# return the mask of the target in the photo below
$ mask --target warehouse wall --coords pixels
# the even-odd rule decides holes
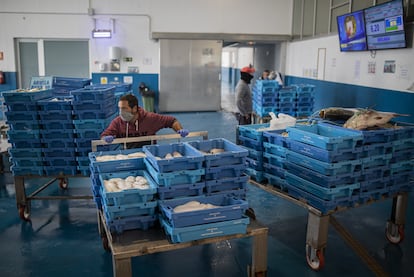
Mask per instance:
[[[376,52],[374,57],[370,52],[340,53],[339,48],[337,35],[303,41],[287,43],[286,76],[287,84],[302,83],[308,83],[316,85],[316,95],[315,110],[332,106],[353,107],[372,108],[376,110],[410,114],[410,116],[397,118],[402,121],[414,122],[414,94],[413,90],[406,90],[414,83],[414,49],[410,47],[406,49],[384,50]],[[324,78],[318,75],[318,48],[326,48],[326,56]],[[384,67],[385,61],[395,61],[395,73],[384,73]],[[375,73],[368,73],[368,63],[375,64]],[[412,38],[412,30],[407,36]]]
[[[138,66],[140,71],[146,73],[159,73],[159,46],[158,42],[150,38],[152,32],[162,32],[181,33],[192,32],[201,33],[266,34],[277,34],[286,35],[290,34],[291,26],[292,1],[280,0],[266,0],[258,1],[239,0],[223,1],[219,0],[205,1],[179,0],[174,1],[166,0],[153,1],[149,0],[138,1],[134,0],[115,1],[107,0],[74,0],[70,1],[56,0],[29,1],[24,0],[2,0],[0,7],[0,26],[3,26],[0,36],[0,49],[4,54],[4,60],[0,60],[0,70],[16,72],[14,42],[14,38],[23,38],[90,39],[90,72],[100,71],[98,63],[109,63],[109,46],[120,46],[122,50],[122,57],[132,57],[132,62],[121,61],[121,72],[126,72],[128,66]],[[114,33],[112,39],[91,39],[91,31],[96,25],[96,29],[110,29],[112,25],[110,19],[114,19]],[[93,8],[95,16],[88,15],[88,8]],[[192,11],[185,13],[183,9]]]

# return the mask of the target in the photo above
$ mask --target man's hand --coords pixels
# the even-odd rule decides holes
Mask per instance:
[[[110,136],[104,136],[103,139],[106,143],[112,143],[114,139],[114,136],[108,135]]]
[[[176,132],[182,136],[180,137],[186,137],[189,133],[190,132],[186,129],[181,129]]]

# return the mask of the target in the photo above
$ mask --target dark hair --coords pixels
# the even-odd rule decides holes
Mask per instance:
[[[127,94],[122,96],[121,96],[119,100],[120,101],[126,101],[128,102],[128,106],[131,108],[134,108],[132,107],[138,106],[138,99],[132,94]]]

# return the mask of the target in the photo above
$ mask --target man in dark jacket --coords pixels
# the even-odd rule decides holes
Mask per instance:
[[[238,112],[236,114],[238,121],[239,125],[244,125],[252,123],[251,119],[252,113],[252,94],[249,85],[251,81],[254,77],[253,75],[255,71],[254,67],[248,66],[242,68],[240,72],[241,73],[241,77],[237,85],[235,90],[236,98],[236,104]]]
[[[121,97],[118,103],[119,114],[102,133],[101,137],[105,142],[110,143],[116,138],[123,138],[155,135],[158,130],[165,128],[171,128],[183,137],[188,135],[189,131],[183,128],[181,124],[175,117],[167,115],[162,115],[146,111],[142,108],[138,106],[138,101],[136,97],[130,93]],[[128,143],[126,148],[139,148],[145,145],[151,144],[151,141],[143,141],[145,142]]]

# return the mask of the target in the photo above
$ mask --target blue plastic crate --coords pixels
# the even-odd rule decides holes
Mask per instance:
[[[53,96],[60,97],[71,97],[70,92],[70,91],[78,89],[77,87],[66,87],[54,86],[53,89]]]
[[[33,130],[37,130],[41,129],[41,126],[37,120],[30,120],[26,121],[17,121],[7,122],[8,126],[9,126],[10,130],[22,131],[26,130],[28,131]]]
[[[279,83],[275,80],[256,80],[255,83],[254,88],[261,90],[263,88],[274,88],[278,89],[280,87]]]
[[[100,135],[103,131],[105,129],[73,129],[74,135],[74,137],[88,139],[92,140],[96,140],[100,139]]]
[[[12,102],[10,103],[5,103],[3,104],[7,106],[7,111],[12,112],[36,112],[39,108],[36,102],[29,103],[25,102]]]
[[[65,112],[54,110],[51,110],[47,111],[39,111],[38,114],[41,120],[47,121],[48,120],[54,120],[71,121],[73,118],[73,114],[70,112],[65,111]]]
[[[202,195],[205,187],[205,182],[204,181],[200,182],[191,184],[182,184],[171,186],[161,186],[157,187],[158,194],[158,198],[161,200],[183,197],[198,196]]]
[[[363,153],[362,151],[361,155],[361,158],[366,158],[372,156],[389,154],[392,153],[392,142],[387,142],[389,143],[378,143],[370,144],[362,146]]]
[[[356,172],[361,171],[361,160],[354,160],[344,161],[333,163],[328,163],[317,160],[304,155],[299,154],[288,150],[286,160],[292,163],[295,163],[302,166],[326,175],[333,175],[345,173],[352,173]]]
[[[55,158],[62,157],[75,157],[75,149],[73,148],[43,148],[42,150],[45,157]]]
[[[365,158],[362,159],[362,170],[363,170],[380,167],[384,166],[388,166],[392,157],[392,154],[385,154],[383,155],[377,155]]]
[[[58,129],[50,129],[46,130],[42,129],[44,130],[40,130],[41,137],[44,139],[65,139],[65,140],[69,139],[73,139],[74,137],[73,129],[60,130]]]
[[[384,187],[386,188],[382,188],[372,189],[368,191],[361,191],[359,195],[360,201],[361,203],[365,203],[378,200],[385,198],[388,198],[390,194],[389,189],[390,188]]]
[[[192,226],[179,228],[175,228],[169,225],[168,222],[161,218],[160,219],[161,226],[163,227],[169,239],[173,243],[177,243],[203,239],[221,236],[237,234],[245,234],[247,231],[247,226],[250,221],[248,217],[243,217],[245,218],[240,219],[218,222]]]
[[[21,111],[17,112],[13,111],[14,112],[6,112],[8,111],[4,112],[4,113],[8,122],[11,123],[12,123],[15,121],[37,121],[39,117],[38,116],[38,112],[31,111],[27,112]]]
[[[362,171],[361,170],[361,174],[358,179],[359,179],[360,182],[378,178],[385,178],[390,176],[391,174],[390,166],[389,165],[387,166],[379,166],[371,168],[368,168]]]
[[[289,127],[286,129],[289,134],[290,139],[305,143],[327,150],[336,150],[343,149],[354,150],[357,145],[357,143],[362,141],[362,137],[361,132],[340,127],[332,125],[321,123],[311,125],[297,124],[293,127]]]
[[[119,84],[98,84],[85,86],[85,88],[93,90],[100,90],[109,88],[113,88],[114,90],[114,92],[130,92],[132,89],[132,84],[128,83],[123,83]]]
[[[265,172],[264,175],[265,179],[267,180],[267,184],[271,185],[282,190],[287,190],[286,183],[287,185],[286,179],[280,177],[270,173]]]
[[[263,141],[268,143],[282,146],[286,148],[289,148],[290,142],[291,141],[288,136],[288,133],[284,130],[273,130],[271,131],[267,131],[263,132]]]
[[[86,155],[82,156],[77,156],[75,157],[77,164],[80,168],[84,168],[85,167],[89,168],[90,162],[89,157]]]
[[[180,184],[185,184],[196,183],[201,181],[201,177],[205,174],[205,168],[193,170],[185,170],[162,173],[158,171],[149,163],[147,159],[144,159],[144,162],[148,171],[155,181],[159,186],[170,186]]]
[[[263,133],[266,129],[270,127],[270,123],[266,123],[262,124],[241,125],[237,126],[239,134],[239,136],[247,138],[261,142],[263,139]]]
[[[155,227],[154,226],[158,219],[158,214],[153,214],[155,215],[134,216],[122,218],[118,219],[106,220],[106,225],[110,232],[112,233],[121,234],[126,231],[131,230],[147,230],[153,227]]]
[[[43,166],[43,159],[41,158],[32,158],[34,157],[28,158],[23,157],[19,158],[15,157],[10,157],[9,159],[10,163],[12,163],[17,166],[22,167],[39,167]]]
[[[402,192],[409,192],[413,191],[414,187],[414,182],[412,181],[408,183],[399,183],[395,185],[388,187],[388,193],[389,197],[392,197]]]
[[[249,177],[250,176],[243,176],[239,177],[231,178],[227,178],[212,180],[205,181],[206,195],[211,195],[218,192],[227,192],[235,190],[246,190],[247,184]]]
[[[199,141],[194,141],[186,142],[193,147],[201,152],[204,156],[205,167],[211,167],[227,165],[234,164],[244,164],[245,160],[248,155],[248,150],[229,141],[223,138],[214,139]],[[218,153],[209,153],[213,149],[222,149],[225,151]]]
[[[37,105],[39,106],[39,110],[44,111],[56,111],[67,112],[72,111],[72,105],[73,97],[67,96],[69,97],[53,97],[42,100],[37,101]]]
[[[67,175],[76,176],[77,174],[77,167],[75,166],[44,166],[44,170],[46,174],[46,176],[61,175]]]
[[[264,152],[276,155],[276,156],[285,157],[286,157],[286,154],[287,148],[284,147],[279,145],[273,144],[267,142],[263,142],[264,150]]]
[[[205,171],[205,180],[215,180],[225,178],[231,178],[238,177],[242,176],[243,172],[247,165],[243,164],[239,164],[241,165],[227,165],[218,167],[214,167],[206,168]]]
[[[345,185],[353,184],[363,180],[361,177],[362,172],[347,173],[339,174],[328,176],[312,170],[290,162],[286,162],[286,168],[287,166],[286,172],[288,172],[299,177],[317,184],[324,187],[330,188],[339,187]]]
[[[239,141],[241,145],[245,147],[250,148],[257,151],[262,151],[264,150],[262,141],[260,141],[246,137],[240,135],[238,138]]]
[[[67,120],[62,120],[58,121],[54,120],[40,120],[39,122],[41,125],[43,127],[41,128],[47,130],[45,129],[51,130],[49,129],[68,130],[73,130],[74,126],[71,121]]]
[[[122,171],[126,171],[146,169],[144,162],[144,157],[137,157],[131,158],[131,155],[135,155],[140,154],[145,155],[141,148],[136,148],[134,149],[119,150],[113,151],[108,151],[90,152],[88,155],[92,166],[97,172],[101,173]],[[114,158],[118,157],[117,159],[105,161],[97,161],[104,156],[113,156]],[[130,155],[130,158],[127,156]]]
[[[113,116],[117,111],[118,107],[114,104],[115,105],[108,106],[106,109],[97,111],[83,110],[78,110],[74,111],[73,115],[73,119],[78,120],[98,119],[106,119],[109,117]]]
[[[157,201],[152,201],[141,203],[136,203],[127,205],[115,206],[110,206],[105,202],[105,198],[102,196],[102,206],[105,216],[106,220],[109,221],[135,216],[154,215],[157,205]]]
[[[271,107],[265,107],[260,105],[256,105],[253,101],[253,110],[256,115],[260,117],[270,116],[269,115],[269,113],[272,112],[278,112],[278,111],[277,107],[269,106]]]
[[[251,179],[255,180],[255,181],[260,183],[265,180],[264,173],[264,171],[255,170],[251,168],[245,168],[244,170],[244,174],[248,175]]]
[[[258,161],[250,158],[246,158],[245,163],[246,167],[252,168],[256,170],[263,170],[263,161],[261,162]]]
[[[353,149],[346,149],[326,150],[322,148],[312,146],[312,145],[304,143],[298,141],[290,140],[290,150],[303,155],[308,156],[317,160],[330,163],[343,161],[350,160],[354,160],[359,159],[363,157],[363,151],[364,151],[363,147],[356,147]]]
[[[288,172],[286,174],[286,181],[290,186],[295,186],[316,196],[326,200],[334,200],[339,198],[350,197],[357,194],[360,187],[359,183],[343,185],[343,186],[327,188],[306,180]]]
[[[162,173],[184,170],[194,170],[202,168],[204,159],[204,155],[199,151],[193,147],[189,144],[185,143],[170,143],[172,144],[158,145],[147,145],[143,146],[143,150],[146,155],[146,160],[158,171]],[[179,157],[175,157],[168,159],[164,157],[168,154],[173,155],[173,152],[177,152],[181,155]]]
[[[8,141],[12,146],[14,148],[35,148],[35,149],[39,148],[41,149],[43,145],[42,144],[40,140],[40,139],[35,138],[37,139],[24,139],[12,140],[14,141],[8,140]]]
[[[365,130],[359,131],[362,133],[363,137],[363,144],[382,143],[390,142],[393,141],[395,132],[393,128],[377,128],[379,129],[371,130]]]
[[[414,149],[408,149],[406,150],[402,150],[394,152],[393,151],[392,157],[390,161],[392,163],[394,163],[409,160],[414,159]]]
[[[113,98],[110,98],[98,101],[99,100],[78,101],[74,101],[73,100],[72,105],[74,112],[81,111],[102,111],[108,109],[112,107],[117,107],[117,102],[115,101],[115,97],[111,97]]]
[[[173,227],[185,227],[222,221],[238,219],[242,218],[244,213],[248,207],[247,201],[224,195],[205,196],[190,197],[159,201],[159,205],[160,211],[164,219]],[[217,207],[205,209],[205,208],[192,211],[180,212],[175,212],[174,209],[178,206],[185,204],[192,201],[196,201],[200,203],[199,208],[204,204],[210,204]]]
[[[242,145],[243,149],[244,149],[248,151],[249,152],[248,157],[255,160],[259,162],[263,162],[263,151],[259,151],[249,148],[247,148],[243,146]]]
[[[100,193],[103,199],[104,203],[108,206],[120,206],[124,205],[144,203],[150,201],[154,199],[157,192],[157,185],[149,174],[146,170],[136,170],[134,171],[122,171],[114,173],[103,173],[99,174],[99,178],[102,185],[100,188]],[[148,189],[128,189],[115,192],[108,192],[105,186],[105,181],[109,180],[113,178],[119,178],[124,179],[130,176],[136,177],[141,176],[147,180],[149,187]]]
[[[63,139],[49,139],[41,138],[41,141],[45,149],[46,148],[58,148],[75,149],[76,145],[73,138]]]
[[[291,86],[287,86],[282,88],[278,91],[278,97],[289,97],[296,98],[296,88]]]
[[[285,166],[286,168],[285,164],[283,167],[278,166],[268,163],[263,163],[263,168],[265,173],[268,173],[281,178],[285,179],[285,175],[286,171]]]
[[[77,90],[73,90],[69,93],[73,96],[75,104],[76,102],[91,101],[106,101],[110,99],[115,102],[115,97],[114,90],[115,92],[115,87],[110,87],[101,89],[96,89],[82,88]]]
[[[26,102],[28,103],[40,100],[41,99],[47,98],[52,96],[53,89],[47,89],[45,90],[41,90],[29,92],[26,90],[19,90],[5,91],[1,92],[1,93],[4,98],[4,102],[8,103],[19,102]]]
[[[80,88],[85,87],[85,86],[90,84],[91,80],[92,79],[86,78],[67,77],[63,77],[55,76],[57,77],[53,77],[53,87],[57,86],[60,87]]]
[[[8,149],[8,151],[9,155],[14,158],[41,158],[42,156],[42,149],[40,148],[12,148],[14,147]]]
[[[390,174],[392,175],[405,172],[413,172],[414,170],[414,160],[405,160],[407,161],[403,161],[395,163],[391,163],[389,167],[390,169]]]
[[[292,84],[291,86],[295,88],[296,88],[297,94],[300,95],[300,94],[305,93],[313,92],[315,88],[315,86],[310,84]]]
[[[108,118],[110,119],[99,119],[79,120],[73,120],[73,122],[75,129],[80,130],[86,129],[86,130],[90,129],[89,130],[93,129],[104,130],[109,125],[112,118]]]
[[[59,156],[57,157],[44,157],[43,160],[44,166],[54,166],[61,167],[65,166],[74,167],[78,164],[77,163],[74,156],[70,157]]]
[[[253,95],[253,100],[255,104],[259,107],[272,107],[276,106],[277,102],[277,100],[276,96],[261,96],[259,97],[255,95]]]
[[[25,139],[40,139],[40,131],[38,130],[8,130],[7,133],[7,135],[10,141]]]
[[[33,166],[25,167],[13,165],[11,165],[10,169],[11,171],[13,176],[43,176],[44,174],[44,168],[43,166],[39,166],[35,167]]]
[[[414,137],[405,139],[397,140],[396,140],[391,143],[392,147],[392,153],[393,153],[405,150],[414,150]]]
[[[264,159],[263,162],[266,163],[279,167],[284,168],[285,166],[286,159],[287,158],[276,155],[265,152],[263,154]]]
[[[360,182],[360,192],[367,192],[379,189],[383,189],[388,187],[390,184],[390,177],[385,177],[387,178],[376,178]]]
[[[285,95],[283,96],[279,95],[278,100],[279,103],[285,103],[289,105],[286,107],[293,108],[294,108],[296,104],[296,95],[294,94],[290,95]],[[284,106],[280,106],[278,107],[282,107]]]
[[[314,195],[295,186],[293,186],[287,183],[286,186],[289,195],[303,202],[304,202],[320,211],[323,214],[327,214],[334,211],[349,207],[353,207],[358,205],[359,197],[358,195],[355,196],[339,198],[334,200],[326,200]]]
[[[393,126],[394,132],[394,136],[393,141],[400,140],[402,140],[412,138],[414,137],[414,124],[410,123],[402,122],[389,122],[394,125]]]

